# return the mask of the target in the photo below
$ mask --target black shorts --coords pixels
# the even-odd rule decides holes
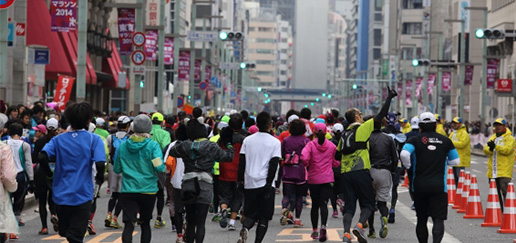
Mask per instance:
[[[263,188],[249,189],[244,189],[244,213],[246,217],[257,220],[262,219],[272,220],[274,212],[274,201],[275,195],[273,188],[269,188],[261,187]],[[265,200],[265,194],[272,194]]]
[[[126,223],[131,222],[135,222],[137,218],[136,218],[138,211],[140,214],[140,221],[147,221],[152,219],[152,214],[154,207],[156,199],[156,194],[150,194],[128,193],[121,193],[121,198],[123,214],[123,222]]]
[[[416,211],[417,217],[426,217],[430,216],[434,219],[440,219],[445,220],[447,219],[448,203],[448,194],[443,192],[434,193],[414,192],[414,204]]]
[[[219,180],[219,204],[226,204],[230,208],[232,212],[237,212],[239,211],[242,204],[243,196],[241,192],[241,191],[236,189],[236,182],[231,182],[227,181]]]

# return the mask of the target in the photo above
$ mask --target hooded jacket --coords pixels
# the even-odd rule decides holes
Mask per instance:
[[[122,184],[121,193],[142,193],[153,194],[158,191],[158,178],[156,173],[161,172],[165,172],[165,166],[162,160],[163,155],[160,147],[158,143],[148,138],[145,138],[133,135],[126,141],[122,143],[116,153],[114,166],[113,169],[115,173],[122,174]]]
[[[16,179],[17,174],[14,160],[12,152],[10,146],[4,144],[0,142],[0,232],[13,233],[19,234],[19,230],[17,222],[13,212],[11,200],[10,196],[8,192],[12,193],[16,191],[18,186]]]
[[[224,162],[229,162],[233,160],[234,152],[234,148],[231,147],[224,150],[217,144],[210,141],[206,139],[199,139],[201,140],[192,141],[188,140],[178,143],[170,149],[170,156],[182,158],[185,165],[185,173],[196,172],[206,172],[211,174],[215,161]]]
[[[379,130],[376,130],[371,134],[369,142],[370,146],[369,152],[371,167],[378,169],[386,169],[392,171],[394,171],[398,163],[398,156],[395,142],[391,137],[384,133]]]
[[[321,146],[316,139],[307,144],[303,150],[301,154],[301,159],[304,165],[308,167],[308,184],[324,184],[334,182],[334,179],[332,167],[339,167],[341,162],[335,159],[335,155],[337,148],[333,143],[326,139]]]
[[[459,155],[460,163],[457,167],[470,167],[471,155],[470,137],[468,133],[467,132],[466,127],[463,123],[456,131],[454,130],[449,136],[449,137],[456,149]]]
[[[485,154],[489,156],[488,165],[487,177],[491,179],[492,178],[499,178],[501,177],[512,178],[512,174],[515,161],[515,140],[511,133],[509,129],[507,129],[506,133],[498,137],[495,133],[490,137],[489,141],[494,141],[496,145],[494,150],[490,152],[489,146],[485,145],[483,150]],[[497,168],[494,171],[493,168]]]
[[[171,140],[170,135],[167,131],[163,130],[159,124],[153,124],[152,127],[150,134],[152,136],[151,139],[159,143],[161,149],[164,150],[165,147],[171,143]]]

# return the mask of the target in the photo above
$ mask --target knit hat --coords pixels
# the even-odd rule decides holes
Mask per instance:
[[[136,116],[133,122],[133,131],[136,133],[150,133],[152,129],[152,122],[150,118],[147,115],[141,114],[137,116]]]

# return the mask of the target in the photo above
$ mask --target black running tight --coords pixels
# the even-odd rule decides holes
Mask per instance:
[[[141,222],[141,238],[140,242],[143,243],[147,243],[151,242],[151,233],[150,220],[146,220]],[[132,236],[135,226],[135,222],[125,222],[124,228],[122,236],[123,243],[132,243]]]
[[[114,208],[115,212],[114,214],[117,218],[118,217],[122,209],[120,201],[120,193],[118,192],[112,192],[110,199],[108,203],[108,212],[112,212]]]
[[[310,195],[312,199],[311,220],[313,229],[318,229],[318,224],[319,210],[321,217],[321,225],[326,227],[328,215],[328,209],[327,205],[329,199],[333,193],[333,189],[329,183],[325,184],[309,184]]]
[[[204,239],[205,235],[205,223],[208,212],[209,206],[208,204],[201,204],[197,203],[193,204],[185,204],[186,212],[186,219],[187,223],[186,234],[186,243],[193,243],[195,239],[195,243],[202,243]]]
[[[416,232],[417,236],[419,242],[428,242],[429,233],[428,232],[427,225],[428,217],[418,217],[417,220]],[[444,220],[440,219],[433,219],[433,226],[432,230],[433,240],[434,243],[439,243],[442,241],[444,234]]]
[[[258,220],[257,231],[255,241],[255,243],[261,243],[263,240],[268,229],[268,224],[269,220],[267,219],[261,218],[263,219]],[[243,227],[249,230],[254,226],[256,220],[254,219],[249,218],[245,218],[243,225]]]

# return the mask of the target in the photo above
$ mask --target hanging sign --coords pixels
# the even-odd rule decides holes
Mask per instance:
[[[50,4],[51,24],[51,32],[68,32],[76,30],[77,22],[77,0],[52,0]]]
[[[68,101],[70,97],[73,85],[75,78],[66,76],[59,76],[54,96],[54,102],[56,102],[60,110],[64,110]]]

